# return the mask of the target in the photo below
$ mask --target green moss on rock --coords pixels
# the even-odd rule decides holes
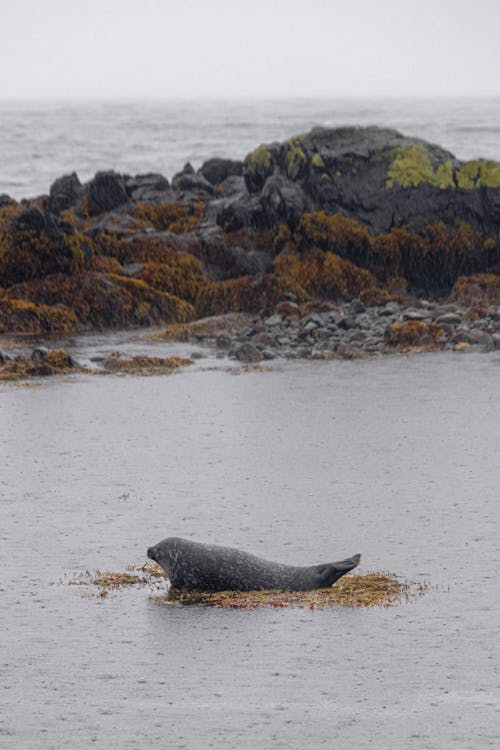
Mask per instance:
[[[403,187],[414,187],[423,182],[444,189],[457,186],[463,189],[473,189],[481,187],[500,188],[500,163],[481,159],[468,161],[454,171],[452,161],[448,160],[434,168],[430,159],[424,148],[417,146],[394,148],[391,154],[392,160],[389,169],[386,184],[387,188],[392,188],[396,183]]]
[[[311,165],[317,169],[324,169],[325,165],[323,159],[319,153],[314,153],[311,159]]]
[[[254,174],[262,174],[270,171],[272,164],[272,155],[268,148],[263,144],[262,144],[254,150],[247,158],[247,165],[250,172]]]
[[[457,171],[456,176],[458,187],[466,189],[472,189],[482,187],[486,187],[495,188],[500,187],[500,163],[486,160],[471,160],[462,165]]]
[[[422,148],[418,146],[411,146],[407,147],[398,147],[392,150],[392,159],[389,170],[386,185],[388,188],[392,188],[396,182],[403,187],[411,187],[416,186],[423,182],[435,184],[437,178],[427,152]]]
[[[286,156],[287,174],[289,178],[294,179],[297,177],[302,167],[306,166],[307,160],[306,155],[302,148],[294,144],[288,145]]]

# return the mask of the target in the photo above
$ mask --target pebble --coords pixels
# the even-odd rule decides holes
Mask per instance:
[[[461,324],[462,318],[458,313],[449,311],[451,312],[446,312],[440,315],[436,318],[437,323],[453,324]]]
[[[238,360],[243,362],[254,363],[262,361],[263,355],[261,351],[255,346],[251,342],[247,342],[236,348],[235,355]]]

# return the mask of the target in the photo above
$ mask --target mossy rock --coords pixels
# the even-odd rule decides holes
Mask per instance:
[[[0,333],[26,333],[35,335],[49,333],[67,334],[77,329],[77,319],[75,313],[67,307],[62,305],[55,307],[43,304],[39,305],[23,299],[16,299],[9,296],[2,296],[0,300]]]
[[[294,142],[287,145],[285,158],[286,160],[286,169],[288,178],[292,180],[300,179],[305,174],[307,163],[307,157],[305,151]]]
[[[177,202],[173,202],[168,204],[154,205],[145,203],[137,204],[135,213],[137,220],[138,226],[142,226],[151,227],[159,231],[168,231],[177,234],[185,233],[196,229],[200,222],[204,211],[204,204],[200,201],[192,207],[183,206]]]
[[[347,298],[358,297],[364,290],[376,287],[376,279],[368,270],[363,269],[331,252],[312,249],[302,253],[295,252],[281,255],[274,261],[274,268],[275,274],[302,290],[302,302],[309,297],[338,301]]]
[[[392,188],[396,183],[403,187],[415,187],[422,183],[427,183],[442,189],[455,186],[453,175],[453,169],[451,160],[439,165],[435,169],[426,150],[419,146],[400,146],[391,151],[391,160],[386,183],[387,188]]]
[[[414,348],[423,348],[427,350],[432,350],[438,348],[438,342],[444,333],[440,326],[434,323],[428,323],[419,321],[410,320],[402,323],[395,323],[389,326],[386,332],[386,343],[391,347],[396,347],[402,350]]]
[[[500,276],[496,274],[486,273],[482,274],[476,274],[469,276],[461,276],[456,280],[449,299],[462,305],[500,305]]]
[[[471,160],[462,165],[457,171],[456,176],[457,183],[460,188],[471,189],[482,187],[495,188],[500,188],[500,163],[486,160]]]
[[[325,165],[324,161],[322,157],[319,153],[314,153],[311,158],[311,163],[314,168],[319,170],[323,170],[325,169]]]
[[[273,168],[273,157],[271,152],[265,144],[261,144],[244,159],[244,171],[245,181],[249,192],[257,192],[261,190],[268,177],[272,174]]]

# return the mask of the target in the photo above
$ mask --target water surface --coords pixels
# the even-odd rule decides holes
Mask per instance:
[[[181,747],[297,748],[312,747],[469,748],[475,750],[498,747],[500,736],[498,629],[500,426],[498,411],[500,354],[442,354],[349,362],[293,362],[277,364],[272,372],[233,374],[209,359],[170,377],[84,377],[44,379],[36,389],[0,384],[0,440],[1,564],[0,655],[1,673],[0,746],[7,748]],[[83,589],[52,583],[90,569],[120,570],[144,560],[146,548],[168,535],[237,546],[287,563],[308,564],[362,552],[361,570],[386,570],[433,585],[426,595],[412,603],[389,609],[227,611],[195,607],[159,607],[143,588],[119,592],[102,601],[83,597]]]

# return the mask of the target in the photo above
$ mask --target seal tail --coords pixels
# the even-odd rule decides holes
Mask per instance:
[[[358,566],[361,558],[361,554],[357,554],[344,560],[325,565],[319,565],[316,569],[320,579],[320,587],[327,587],[332,585],[344,575]]]

